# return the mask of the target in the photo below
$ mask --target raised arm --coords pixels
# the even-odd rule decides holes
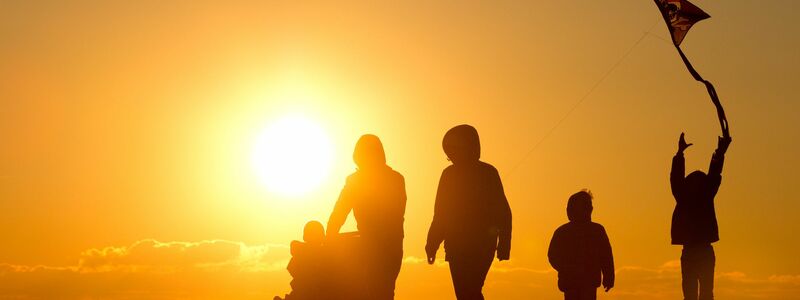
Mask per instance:
[[[718,137],[718,146],[713,155],[710,163],[708,175],[711,182],[711,187],[710,185],[712,195],[715,195],[718,189],[721,182],[721,175],[723,167],[726,152],[731,142],[732,141],[730,137]]]
[[[352,188],[349,177],[348,180],[341,192],[328,221],[326,236],[334,236],[338,234],[346,219],[353,207]]]
[[[694,144],[686,143],[684,136],[684,133],[681,133],[678,144],[678,150],[676,154],[672,160],[672,166],[670,174],[670,180],[672,193],[676,200],[677,200],[683,188],[683,184],[685,176],[685,162],[684,153],[685,149]]]

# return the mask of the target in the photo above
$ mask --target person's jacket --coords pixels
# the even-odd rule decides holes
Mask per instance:
[[[549,262],[558,273],[558,287],[562,291],[578,288],[596,288],[600,286],[602,280],[605,286],[613,286],[615,278],[613,254],[607,233],[602,225],[589,221],[572,221],[559,227],[553,235],[548,252]]]
[[[511,211],[497,170],[493,166],[478,160],[469,162],[453,164],[445,169],[441,176],[435,201],[434,216],[428,234],[426,248],[436,249],[443,241],[447,260],[458,256],[467,258],[476,255],[494,255],[497,250],[497,258],[508,259],[510,252],[512,221]]]
[[[677,245],[706,244],[715,242],[719,240],[718,225],[715,212],[714,200],[721,182],[721,174],[725,155],[718,155],[716,151],[711,160],[708,174],[696,184],[691,184],[685,176],[685,160],[682,153],[676,154],[672,161],[672,168],[670,177],[672,193],[676,201],[676,205],[672,217],[671,236],[672,244]]]
[[[344,187],[341,192],[328,222],[328,233],[338,232],[352,209],[357,225],[358,230],[365,239],[373,240],[402,241],[404,234],[403,226],[406,203],[406,193],[403,175],[384,165],[369,169],[360,169],[349,176]]]

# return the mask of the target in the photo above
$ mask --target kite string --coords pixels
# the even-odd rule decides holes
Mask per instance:
[[[579,107],[612,72],[621,65],[621,64],[633,51],[650,33],[654,27],[658,24],[657,20],[648,30],[644,32],[640,38],[627,50],[621,58],[614,63],[608,71],[603,74],[599,79],[566,113],[563,117],[559,119],[553,127],[541,138],[539,140],[520,160],[511,170],[508,174],[509,177],[516,173],[519,168],[528,158],[549,136],[553,134],[556,129]]]

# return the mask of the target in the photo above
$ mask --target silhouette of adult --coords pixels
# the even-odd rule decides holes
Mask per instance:
[[[715,255],[711,244],[719,240],[718,227],[715,211],[714,199],[721,183],[721,175],[725,154],[731,142],[731,137],[719,137],[717,148],[712,156],[708,174],[698,170],[691,173],[684,178],[685,168],[684,150],[693,144],[686,143],[683,132],[681,133],[678,144],[678,150],[672,161],[672,168],[670,176],[671,188],[676,204],[672,218],[671,237],[673,245],[683,245],[681,259],[682,287],[685,300],[712,300],[714,279]]]
[[[483,284],[496,252],[498,260],[509,260],[512,224],[510,208],[497,170],[490,164],[480,161],[480,142],[476,129],[468,125],[459,125],[449,130],[445,135],[443,141],[443,150],[452,164],[442,172],[435,201],[434,216],[428,234],[426,248],[427,260],[429,264],[433,264],[439,246],[444,241],[445,260],[449,262],[450,271],[457,299],[462,300],[484,299],[482,293]]]
[[[614,287],[615,277],[613,255],[609,239],[603,226],[597,223],[592,222],[591,215],[593,210],[591,193],[587,191],[581,191],[571,196],[568,201],[567,208],[567,214],[569,222],[559,227],[554,233],[548,251],[549,262],[558,273],[558,288],[564,293],[564,300],[596,300],[596,289],[602,284],[607,292]]]
[[[404,234],[403,226],[406,201],[405,185],[403,176],[386,165],[385,151],[380,140],[376,135],[363,135],[356,144],[353,157],[357,170],[348,177],[328,222],[327,235],[335,238],[352,209],[361,237],[363,247],[362,251],[365,283],[369,299],[393,299],[396,279],[400,271],[403,251],[402,246]]]

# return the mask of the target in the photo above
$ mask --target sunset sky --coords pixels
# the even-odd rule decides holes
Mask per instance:
[[[288,243],[301,238],[303,225],[310,220],[326,221],[347,175],[355,170],[351,153],[358,137],[369,132],[383,139],[389,165],[405,176],[408,200],[405,218],[404,263],[396,289],[397,299],[454,299],[447,265],[425,265],[424,245],[440,172],[449,164],[440,146],[445,131],[458,124],[472,124],[482,136],[482,159],[498,168],[514,215],[511,261],[495,263],[483,290],[488,299],[559,299],[555,273],[547,263],[546,248],[554,230],[566,221],[566,200],[573,193],[587,187],[595,194],[593,219],[606,227],[613,247],[618,277],[616,287],[599,299],[680,299],[679,246],[670,245],[670,220],[674,204],[667,177],[681,131],[694,146],[687,150],[687,169],[706,169],[720,132],[715,112],[703,86],[692,79],[672,46],[654,1],[74,1],[0,1],[0,295],[0,299],[267,299],[289,292]],[[800,299],[800,228],[799,171],[800,51],[800,2],[789,0],[693,0],[713,17],[696,24],[681,46],[702,75],[714,83],[727,112],[733,138],[716,201],[721,240],[717,244],[717,293],[719,299]],[[288,192],[272,189],[254,161],[260,138],[287,117],[306,120],[324,147],[305,153],[320,183]],[[329,157],[327,170],[315,158]],[[355,229],[352,218],[344,229]]]

